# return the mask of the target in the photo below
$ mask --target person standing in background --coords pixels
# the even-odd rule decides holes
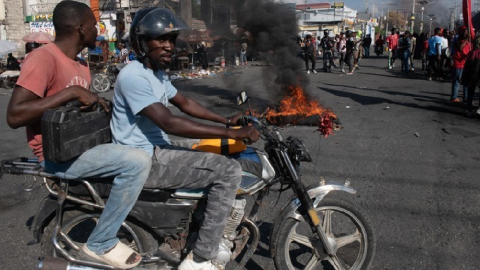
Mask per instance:
[[[458,37],[454,43],[453,65],[452,74],[452,88],[450,100],[454,103],[458,103],[462,101],[458,97],[458,90],[463,73],[466,60],[468,54],[471,50],[470,36],[468,30],[464,25],[459,29]],[[468,88],[465,84],[463,87],[464,93],[464,101],[468,101]]]
[[[310,34],[308,36],[307,34],[305,41],[305,45],[303,46],[303,50],[305,54],[305,62],[307,73],[309,75],[311,70],[313,73],[317,73],[315,69],[315,57],[316,53],[314,44],[315,42]],[[310,70],[309,67],[309,59],[312,63],[312,67]]]
[[[345,63],[346,51],[346,42],[345,33],[343,32],[341,32],[338,41],[337,46],[337,50],[339,54],[339,59],[340,67],[342,72],[345,73],[344,67]]]
[[[388,48],[389,52],[388,63],[388,68],[391,69],[394,67],[394,63],[396,59],[398,52],[398,43],[399,37],[396,30],[398,30],[396,28],[392,28],[391,33],[391,35],[387,37],[386,41]]]
[[[441,68],[440,64],[441,56],[441,49],[442,37],[438,35],[440,35],[441,29],[437,27],[437,28],[434,29],[434,34],[428,41],[428,80],[431,81],[432,79],[432,74],[435,74],[437,77],[437,79],[441,79]]]

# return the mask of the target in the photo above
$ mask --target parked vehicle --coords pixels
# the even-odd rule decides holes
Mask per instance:
[[[99,93],[101,93],[109,91],[111,87],[113,87],[115,83],[116,79],[117,76],[120,70],[120,68],[118,68],[118,64],[113,62],[114,61],[109,60],[101,72],[95,73],[94,73],[92,77],[91,88],[94,92]]]
[[[357,193],[350,185],[320,182],[307,188],[301,180],[300,163],[313,161],[304,144],[296,137],[283,138],[279,128],[270,125],[264,120],[248,115],[241,119],[242,126],[253,125],[261,132],[264,145],[264,150],[247,147],[244,151],[230,155],[241,163],[244,170],[241,183],[221,240],[217,261],[227,264],[235,259],[238,263],[236,269],[242,269],[256,250],[261,236],[256,221],[264,198],[271,187],[281,184],[284,190],[292,190],[294,194],[280,210],[272,227],[269,246],[276,268],[280,270],[303,269],[369,269],[374,256],[376,240],[366,215],[360,207],[346,200],[336,198],[334,193],[341,192],[352,194]],[[43,258],[39,264],[39,269],[115,269],[110,266],[77,258],[77,253],[86,241],[102,211],[112,185],[95,179],[66,180],[58,178],[40,168],[36,159],[18,158],[2,162],[1,172],[41,176],[50,195],[42,201],[32,224],[35,240],[42,245]],[[151,269],[169,269],[176,266],[189,251],[202,218],[206,200],[207,189],[185,190],[159,190],[147,183],[133,209],[117,235],[121,240],[144,256],[140,267]],[[248,96],[243,91],[237,98],[238,105],[248,102]],[[255,202],[249,210],[246,206],[247,195],[255,195]]]

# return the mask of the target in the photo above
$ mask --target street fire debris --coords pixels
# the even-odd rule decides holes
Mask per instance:
[[[339,127],[333,123],[337,116],[329,109],[323,108],[317,100],[309,100],[300,86],[290,86],[288,89],[288,95],[281,100],[278,108],[267,108],[265,112],[260,116],[265,118],[270,123],[276,125],[286,125],[290,124],[297,125],[302,125],[319,126],[318,131],[326,137],[333,134],[333,130]]]

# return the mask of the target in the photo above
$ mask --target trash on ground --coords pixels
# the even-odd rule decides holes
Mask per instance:
[[[420,137],[420,135],[417,131],[414,135],[417,137]]]

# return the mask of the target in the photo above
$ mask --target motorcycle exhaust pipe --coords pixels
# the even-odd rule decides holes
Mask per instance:
[[[46,258],[40,259],[40,260],[37,267],[38,270],[101,270],[103,269],[86,266],[81,265],[73,264],[62,258],[48,257],[44,257]]]

